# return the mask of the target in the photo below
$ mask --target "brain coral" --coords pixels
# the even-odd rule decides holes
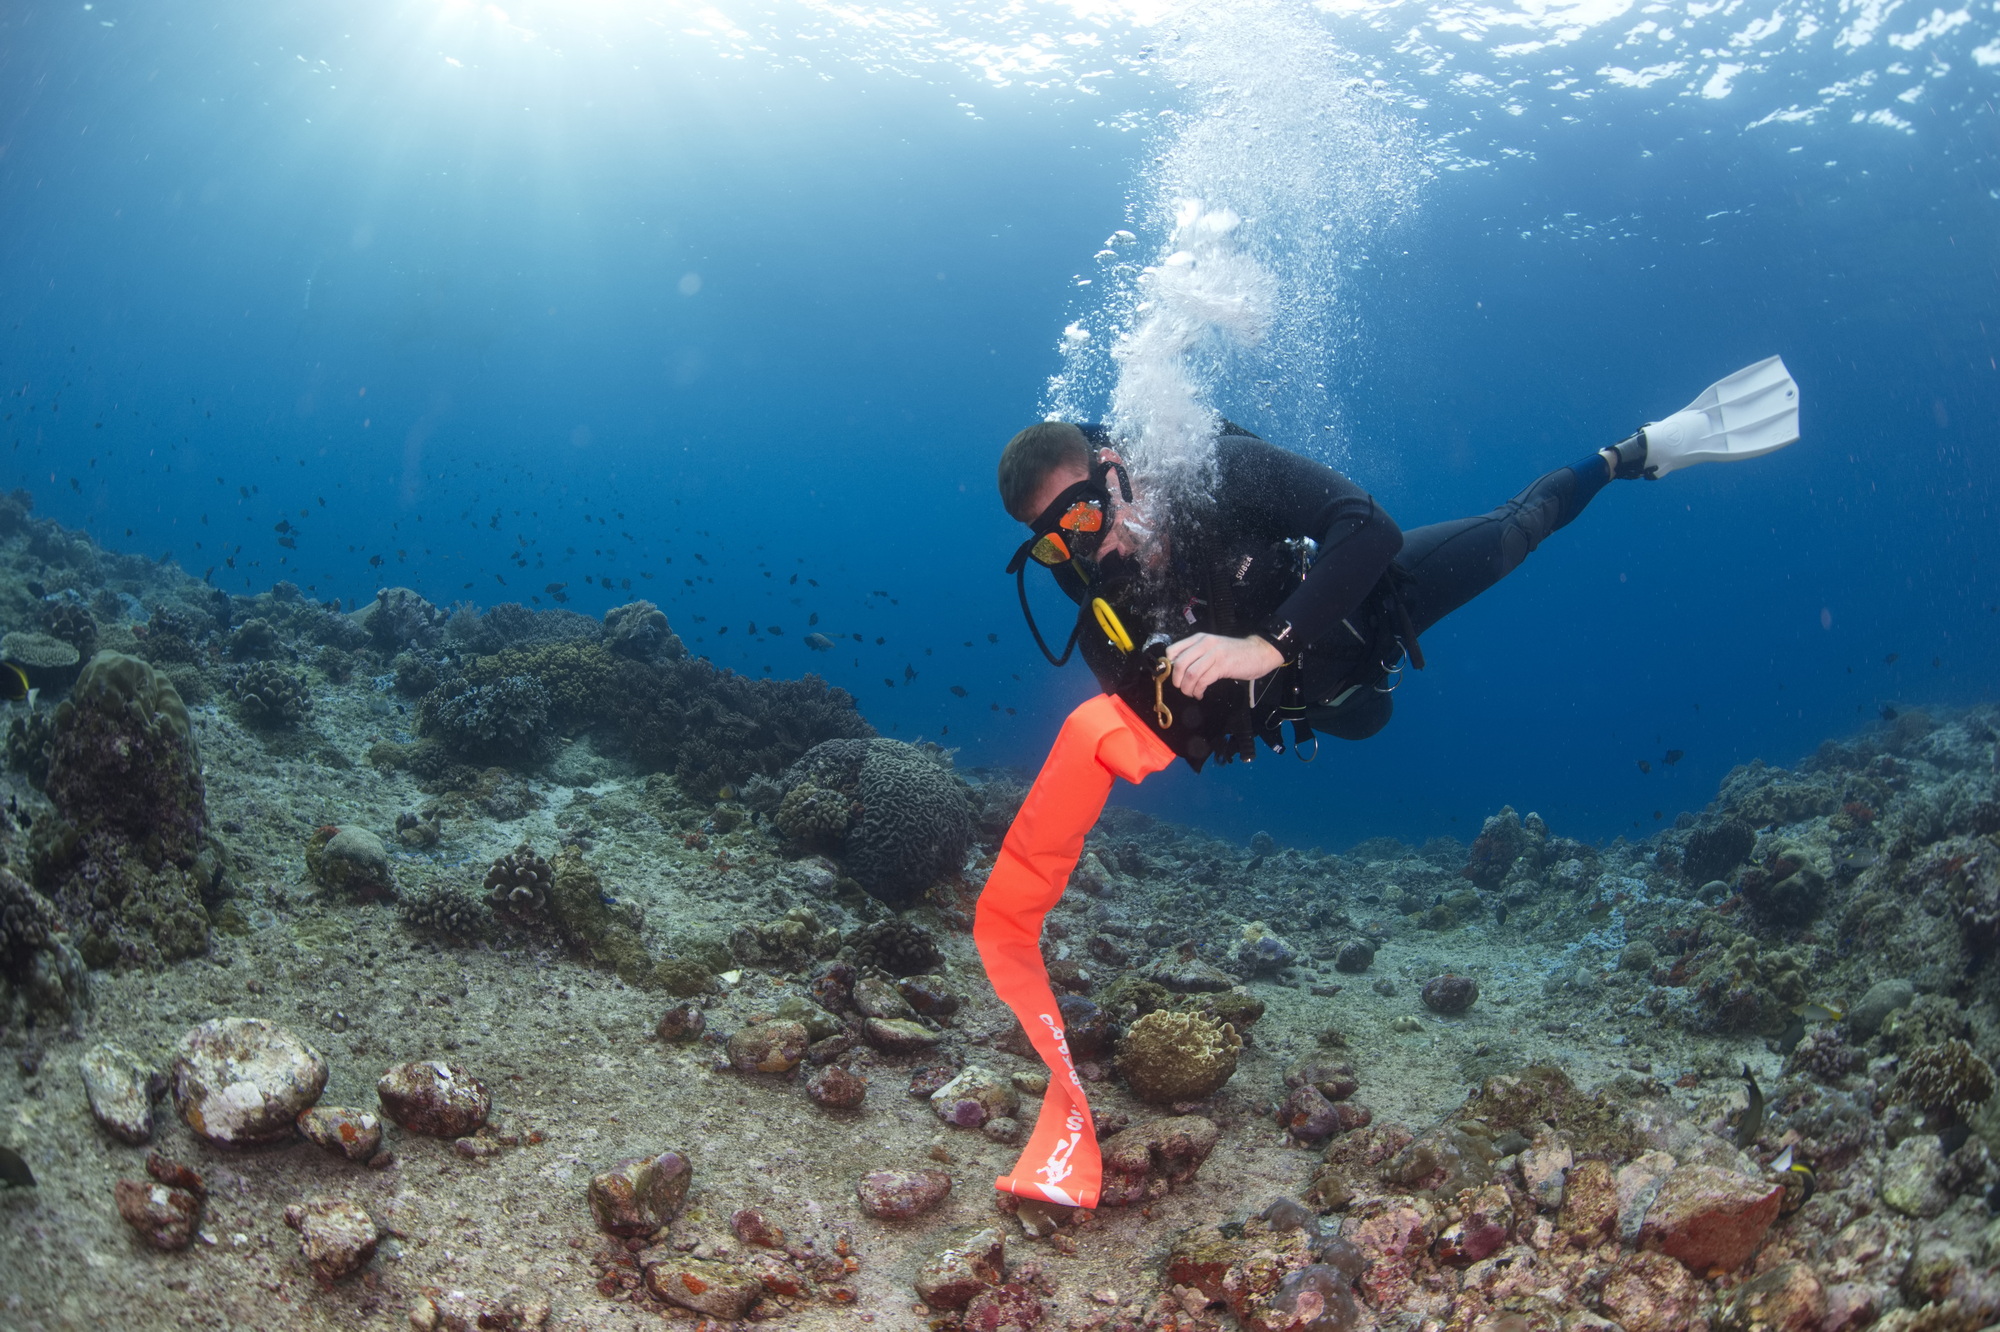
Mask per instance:
[[[1136,1020],[1119,1043],[1117,1067],[1135,1096],[1152,1103],[1169,1104],[1203,1099],[1221,1088],[1234,1073],[1242,1043],[1233,1027],[1198,1013],[1157,1010]]]
[[[836,794],[848,800],[850,813],[839,847],[847,869],[872,895],[898,906],[916,900],[934,883],[960,870],[974,832],[971,802],[947,763],[903,742],[878,738],[867,740],[833,740],[816,746],[786,773],[787,796],[778,809],[781,829],[804,840],[830,841],[837,806],[824,796],[793,797],[804,788]]]

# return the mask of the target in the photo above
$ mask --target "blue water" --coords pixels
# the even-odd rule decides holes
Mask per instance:
[[[1063,327],[1109,308],[1091,257],[1118,226],[1159,247],[1156,165],[1214,92],[1155,68],[1182,21],[1079,16],[1055,4],[1003,23],[964,15],[871,28],[806,3],[742,11],[630,2],[511,8],[427,2],[329,5],[13,3],[0,12],[0,479],[34,491],[38,511],[246,594],[283,579],[348,603],[406,584],[439,603],[541,599],[592,613],[646,595],[696,650],[747,674],[818,672],[852,691],[882,733],[959,747],[959,763],[1034,766],[1089,677],[1049,671],[1028,640],[1001,569],[1019,537],[992,494],[998,447],[1043,409]],[[1469,831],[1504,802],[1579,836],[1635,834],[1704,803],[1733,763],[1792,760],[1896,707],[1989,699],[2000,676],[2000,429],[2000,23],[1991,7],[1927,14],[1896,4],[1791,6],[1774,35],[1739,9],[1486,9],[1242,7],[1257,23],[1307,25],[1341,57],[1248,75],[1367,92],[1349,143],[1286,139],[1284,123],[1255,125],[1267,166],[1392,140],[1401,190],[1362,189],[1316,256],[1323,343],[1267,346],[1264,387],[1224,374],[1199,383],[1215,409],[1348,469],[1406,526],[1483,509],[1761,356],[1780,352],[1804,389],[1805,438],[1775,457],[1611,488],[1508,581],[1431,633],[1390,727],[1372,742],[1149,781],[1130,801],[1240,838],[1259,828],[1301,845]],[[1284,229],[1253,215],[1262,259],[1286,272]],[[841,645],[815,654],[803,642],[813,616]]]

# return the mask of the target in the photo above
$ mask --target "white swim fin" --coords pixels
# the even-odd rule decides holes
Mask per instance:
[[[1780,449],[1799,439],[1799,390],[1779,356],[1772,356],[1715,382],[1683,410],[1642,428],[1645,444],[1643,471],[1651,479],[1685,467],[1706,462],[1743,460]]]

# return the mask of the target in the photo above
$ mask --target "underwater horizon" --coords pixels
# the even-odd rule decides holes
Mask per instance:
[[[1997,1332],[2000,1297],[2000,0],[1014,0],[929,6],[822,0],[11,0],[0,28],[0,1331],[181,1327],[389,1332],[847,1332]]]
[[[1405,527],[1487,509],[1541,473],[1665,414],[1738,364],[1781,353],[1804,390],[1803,441],[1778,457],[1605,497],[1511,580],[1438,628],[1388,730],[1296,774],[1289,759],[1155,781],[1132,799],[1225,833],[1339,847],[1373,834],[1432,835],[1510,800],[1598,838],[1695,806],[1733,764],[1791,761],[1882,708],[1988,698],[2000,644],[1993,604],[1996,224],[1993,14],[1855,6],[1748,11],[1616,5],[1492,11],[1408,6],[1010,7],[1003,16],[794,6],[741,14],[677,5],[281,7],[22,4],[0,19],[7,102],[0,160],[7,483],[33,491],[39,512],[247,595],[282,579],[350,607],[399,585],[441,604],[544,600],[551,583],[586,614],[648,595],[696,651],[747,675],[822,673],[886,734],[956,747],[961,764],[1033,767],[1088,677],[1040,661],[1000,570],[1016,539],[991,489],[998,447],[1054,402],[1102,416],[1111,384],[1101,362],[1052,395],[1066,325],[1110,322],[1131,287],[1092,255],[1121,227],[1150,260],[1183,193],[1247,214],[1251,254],[1283,288],[1267,342],[1188,367],[1205,406],[1350,473]],[[812,616],[863,643],[817,654],[802,643]]]

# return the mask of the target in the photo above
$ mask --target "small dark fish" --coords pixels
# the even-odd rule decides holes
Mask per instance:
[[[297,546],[296,538],[288,535],[277,538],[277,544],[284,548],[296,550]]]
[[[25,1160],[15,1150],[0,1145],[0,1181],[12,1187],[36,1187],[37,1182]]]
[[[906,664],[904,675],[905,682],[913,681],[918,677],[918,673],[912,665]]]
[[[987,641],[990,643],[998,643],[999,639],[999,635],[990,631],[987,635]]]
[[[809,615],[808,623],[809,627],[818,625],[819,617],[815,611]]]
[[[1899,658],[1899,653],[1891,652],[1884,657],[1884,664],[1894,664]]]
[[[1805,1021],[1803,1015],[1795,1015],[1789,1024],[1777,1039],[1778,1052],[1789,1056],[1805,1036]]]
[[[1648,760],[1638,760],[1637,765],[1642,774],[1649,774],[1652,770],[1652,766]]]
[[[960,685],[953,685],[949,687],[951,693],[960,698],[964,698],[968,696],[968,690],[964,687]]]
[[[1662,760],[1664,764],[1671,766],[1677,764],[1685,755],[1685,751],[1678,749],[1669,749],[1664,755]]]
[[[10,662],[0,663],[0,697],[8,701],[19,701],[28,698],[33,691],[25,671],[19,666]]]
[[[1496,906],[1494,910],[1496,925],[1500,926],[1504,926],[1507,918],[1507,908],[1504,903]]]
[[[1933,657],[1931,661],[1931,666],[1934,668],[1940,668],[1942,664],[1941,657]]]
[[[1885,721],[1892,721],[1896,719],[1899,714],[1897,709],[1890,705],[1885,704],[1880,707],[1879,714],[1880,718]]]
[[[803,640],[806,646],[812,651],[828,651],[834,646],[832,641],[824,635],[819,633],[809,633]]]
[[[274,526],[273,530],[282,534],[292,532],[294,529],[287,519],[282,519]]]
[[[1761,1133],[1765,1111],[1764,1097],[1746,1062],[1742,1070],[1742,1075],[1747,1085],[1749,1103],[1740,1120],[1736,1136],[1736,1144],[1739,1148],[1746,1149],[1756,1142]]]
[[[766,626],[766,633],[773,636],[783,636],[784,632],[781,626],[773,624]]]
[[[368,564],[373,568],[379,568],[385,561],[383,555],[377,554],[370,557]]]

